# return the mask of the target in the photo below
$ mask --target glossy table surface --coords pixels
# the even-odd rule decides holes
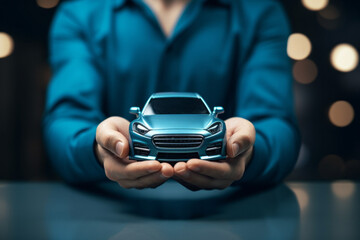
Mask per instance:
[[[287,183],[265,190],[249,193],[234,187],[224,191],[205,191],[191,192],[174,182],[167,183],[155,190],[124,190],[111,182],[85,188],[74,188],[59,182],[44,183],[0,182],[0,239],[192,239],[237,239],[241,240],[252,239],[327,239],[360,239],[360,184],[346,181],[340,182],[306,182]]]

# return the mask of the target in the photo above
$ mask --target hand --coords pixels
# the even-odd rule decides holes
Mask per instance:
[[[226,133],[227,145],[226,149],[228,158],[217,162],[215,162],[197,159],[191,159],[187,162],[178,162],[174,167],[175,174],[174,178],[183,185],[191,190],[209,189],[224,189],[231,185],[233,182],[241,179],[245,171],[245,167],[249,162],[252,156],[253,149],[253,145],[255,141],[255,129],[252,123],[242,118],[231,118],[225,121],[227,131]]]
[[[123,118],[117,117],[110,117],[99,124],[96,133],[96,137],[95,152],[100,163],[104,166],[105,174],[109,179],[118,183],[122,188],[136,188],[140,189],[149,187],[154,188],[162,184],[169,178],[173,176],[174,172],[172,166],[167,163],[161,163],[157,161],[145,161],[141,162],[129,160],[128,156],[129,150],[129,131],[128,133],[129,126],[129,122]]]

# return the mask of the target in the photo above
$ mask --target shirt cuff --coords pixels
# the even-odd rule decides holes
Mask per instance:
[[[94,144],[96,133],[96,126],[94,126],[82,133],[78,136],[77,149],[75,154],[75,158],[83,162],[79,163],[87,176],[86,179],[91,182],[107,180],[104,169],[100,164],[95,154],[94,149]]]

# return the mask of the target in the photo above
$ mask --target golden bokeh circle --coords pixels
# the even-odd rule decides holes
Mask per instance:
[[[55,7],[59,4],[59,0],[36,0],[37,3],[39,7],[47,9],[53,8]]]
[[[352,106],[349,102],[340,100],[342,101],[337,101],[331,105],[328,114],[330,122],[334,125],[338,127],[344,127],[349,125],[353,120],[355,115],[354,110]]]
[[[303,0],[301,1],[303,5],[303,6],[307,8],[308,10],[315,11],[319,11],[323,9],[329,4],[329,0]]]
[[[328,6],[319,12],[319,15],[325,19],[330,20],[334,20],[339,18],[340,16],[340,12],[336,7],[332,5],[328,5]]]
[[[340,181],[336,181],[331,184],[331,189],[334,195],[338,197],[338,198],[345,199],[351,197],[354,193],[356,189],[355,184],[354,182],[347,180],[338,180]]]
[[[318,69],[316,65],[312,60],[308,59],[303,59],[305,60],[298,61],[294,64],[293,69],[293,76],[296,81],[302,84],[308,84],[313,82],[316,78],[318,74]]]
[[[4,58],[8,56],[13,52],[14,46],[14,42],[12,38],[9,34],[2,32],[0,32],[0,58]]]
[[[358,66],[359,60],[359,56],[358,52],[355,47],[349,44],[344,43],[336,46],[334,48],[331,52],[330,59],[332,66],[337,70],[343,72],[348,72],[352,71]]]
[[[303,34],[299,33],[294,33],[289,36],[287,44],[287,53],[289,57],[295,60],[302,60],[306,58],[310,55],[312,48],[312,47],[311,43],[308,37]]]

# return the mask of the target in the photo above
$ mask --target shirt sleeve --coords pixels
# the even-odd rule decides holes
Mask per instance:
[[[300,137],[295,116],[293,102],[293,83],[291,71],[291,63],[286,53],[287,39],[290,32],[287,18],[280,4],[274,1],[261,16],[260,20],[254,28],[255,34],[249,52],[242,65],[241,72],[238,81],[236,115],[247,119],[254,124],[256,131],[256,137],[252,159],[247,168],[242,179],[234,184],[249,185],[260,185],[262,186],[274,184],[285,178],[293,168],[297,159],[300,143]]]
[[[48,88],[43,124],[43,132],[45,145],[50,159],[55,168],[64,179],[71,183],[77,183],[97,181],[106,179],[104,171],[98,162],[93,151],[93,145],[95,140],[96,128],[98,124],[105,118],[102,112],[101,108],[103,100],[103,76],[97,63],[95,58],[92,54],[86,41],[87,37],[84,31],[85,28],[75,13],[77,3],[68,2],[64,2],[59,8],[54,20],[50,34],[50,60],[53,73],[53,76]]]

